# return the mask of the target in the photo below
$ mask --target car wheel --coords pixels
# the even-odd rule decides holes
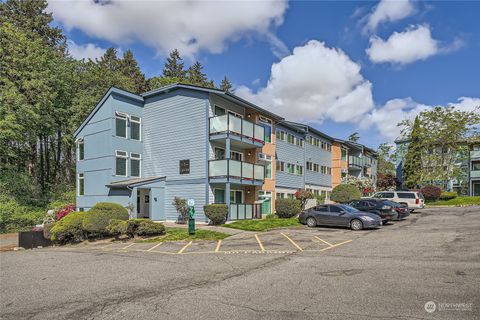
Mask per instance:
[[[414,209],[410,209],[410,213],[413,213],[414,211]]]
[[[311,217],[308,217],[306,220],[307,226],[310,227],[316,227],[317,225],[315,218]]]
[[[355,219],[351,221],[350,225],[351,229],[356,231],[364,229],[363,228],[363,224],[360,220],[356,219]]]

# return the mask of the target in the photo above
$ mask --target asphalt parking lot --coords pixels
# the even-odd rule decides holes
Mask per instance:
[[[289,229],[260,233],[238,234],[222,241],[200,242],[103,244],[0,253],[0,319],[7,319],[237,319],[478,319],[480,315],[480,207],[428,209],[412,215],[405,220],[388,225],[376,230],[353,232],[342,228]]]

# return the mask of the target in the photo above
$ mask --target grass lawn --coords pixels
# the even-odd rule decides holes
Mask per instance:
[[[237,229],[249,231],[266,231],[278,228],[295,227],[303,226],[299,223],[298,218],[294,217],[295,218],[278,218],[255,220],[242,220],[227,224],[221,226]]]
[[[188,235],[188,229],[184,228],[166,228],[166,234],[158,237],[135,241],[138,242],[162,242],[171,241],[188,240],[186,241],[195,240],[221,240],[231,235],[228,234],[214,231],[197,229],[195,232],[195,235]]]
[[[449,205],[453,206],[472,205],[480,205],[480,196],[473,196],[469,197],[458,197],[453,199],[447,200],[443,200],[432,202],[425,203],[429,206]]]

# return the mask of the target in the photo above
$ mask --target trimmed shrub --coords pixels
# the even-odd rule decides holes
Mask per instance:
[[[148,219],[144,219],[147,221],[141,221],[136,231],[136,235],[141,236],[156,236],[165,234],[165,228],[163,224],[161,223],[154,222]]]
[[[85,233],[82,226],[84,218],[87,212],[73,212],[54,224],[50,231],[51,233],[51,240],[58,243],[63,244],[71,242],[79,242],[85,240]]]
[[[426,201],[434,201],[439,199],[442,192],[442,191],[439,187],[432,185],[426,185],[420,189],[420,191],[423,195]]]
[[[458,193],[454,191],[452,192],[442,192],[440,196],[440,200],[450,200],[456,198],[458,195]]]
[[[106,229],[109,234],[118,237],[118,236],[127,234],[127,231],[128,221],[116,219],[111,219],[109,224]]]
[[[275,201],[276,215],[280,218],[290,218],[295,216],[301,213],[302,209],[300,200],[285,198],[287,199],[278,199]]]
[[[42,223],[43,218],[45,215],[45,209],[31,206],[26,206],[13,199],[6,196],[0,195],[0,233],[16,232],[22,230],[30,230],[34,225]]]
[[[83,223],[83,229],[87,232],[91,234],[98,235],[103,235],[108,234],[107,227],[112,219],[125,220],[129,220],[129,215],[127,210],[122,206],[118,204],[114,203],[98,203],[87,212],[86,213]]]
[[[338,203],[347,203],[353,200],[358,199],[362,196],[362,194],[358,188],[356,186],[347,184],[341,184],[332,189],[330,199]]]
[[[135,219],[131,219],[127,221],[127,228],[126,232],[129,237],[140,236],[147,236],[160,235],[165,233],[165,228],[163,224],[154,222],[148,219],[137,218]]]
[[[265,217],[266,220],[276,219],[276,216],[273,214],[267,214]]]
[[[205,215],[210,219],[212,225],[218,225],[223,223],[227,220],[228,209],[227,205],[223,204],[210,204],[204,206],[204,211]]]

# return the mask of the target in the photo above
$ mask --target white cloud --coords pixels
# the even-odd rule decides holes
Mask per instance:
[[[382,106],[378,106],[369,113],[365,115],[365,117],[361,122],[361,128],[366,129],[370,126],[373,125],[383,137],[389,140],[390,142],[399,137],[402,129],[396,125],[403,120],[409,119],[412,120],[422,111],[432,110],[434,106],[422,104],[414,101],[410,98],[405,98],[403,99],[393,99],[388,101]],[[461,111],[473,111],[480,106],[480,98],[466,97],[460,97],[457,102],[447,104],[448,106],[452,106]]]
[[[320,122],[327,118],[339,122],[357,121],[358,117],[366,113],[374,106],[373,102],[370,82],[364,79],[360,72],[361,66],[354,62],[340,49],[326,47],[324,43],[312,40],[303,46],[295,48],[292,54],[285,57],[279,62],[272,65],[270,78],[266,86],[255,93],[250,88],[243,86],[236,88],[236,94],[254,102],[290,120],[308,122]]]
[[[68,40],[68,48],[70,55],[74,58],[78,60],[85,59],[90,59],[94,60],[101,57],[105,53],[106,49],[100,47],[95,44],[91,43],[83,44],[84,45],[78,44],[71,40]]]
[[[400,20],[405,18],[411,15],[415,12],[415,8],[412,0],[382,0],[378,5],[374,7],[372,12],[365,18],[366,22],[363,32],[374,32],[380,23],[387,22],[387,21],[391,22]]]
[[[281,55],[285,49],[276,37],[272,37],[270,31],[272,26],[277,26],[283,23],[283,17],[288,5],[286,0],[277,1],[273,0],[257,1],[127,1],[111,0],[109,1],[49,1],[49,10],[53,12],[54,18],[68,29],[79,29],[91,36],[107,40],[119,44],[123,44],[135,41],[139,41],[156,49],[160,53],[164,54],[175,48],[185,55],[190,57],[200,50],[204,50],[214,53],[219,53],[223,51],[228,40],[234,41],[247,34],[259,34],[269,41],[277,54]]]
[[[440,47],[439,42],[432,38],[430,29],[428,25],[419,25],[409,27],[403,32],[394,32],[386,41],[377,36],[372,36],[370,39],[370,47],[366,49],[366,52],[372,62],[377,63],[386,63],[407,64],[419,60],[423,60],[439,53],[444,49]]]

